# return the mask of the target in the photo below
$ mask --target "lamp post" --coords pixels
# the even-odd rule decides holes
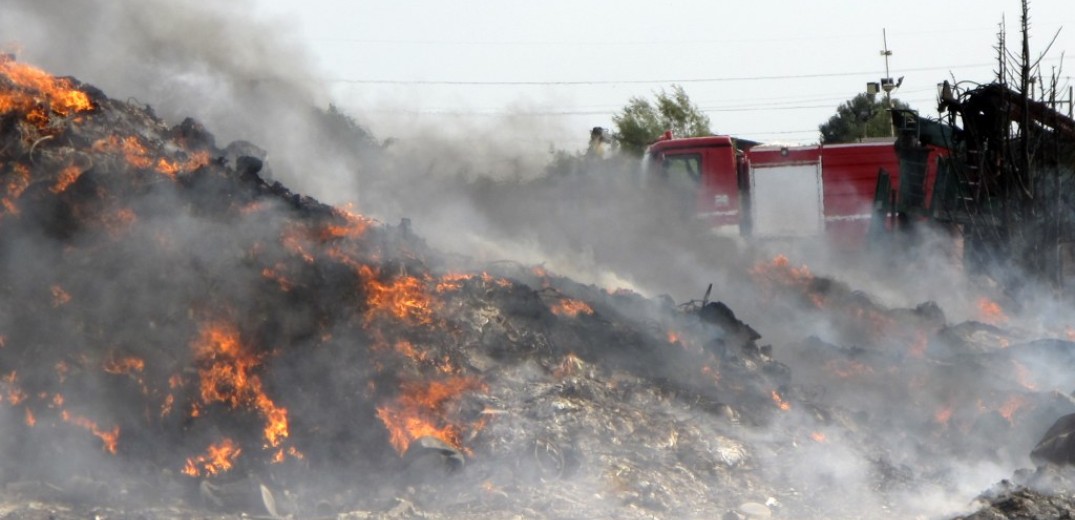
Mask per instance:
[[[891,97],[891,92],[899,88],[902,84],[904,78],[901,77],[895,80],[890,76],[889,63],[889,58],[893,53],[887,46],[887,30],[883,28],[883,48],[880,53],[884,58],[885,62],[885,76],[880,78],[879,82],[871,82],[867,83],[867,94],[874,95],[883,90],[885,97],[885,109],[892,110]],[[894,136],[892,125],[889,125],[889,136]]]

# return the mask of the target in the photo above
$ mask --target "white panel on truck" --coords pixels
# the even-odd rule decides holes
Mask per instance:
[[[751,166],[751,191],[752,235],[759,237],[800,237],[820,235],[824,229],[822,201],[823,191],[820,162],[773,165]]]

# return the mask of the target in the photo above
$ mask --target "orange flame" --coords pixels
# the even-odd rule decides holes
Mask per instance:
[[[1007,420],[1010,424],[1014,425],[1014,414],[1028,402],[1023,396],[1013,395],[1006,400],[997,410],[999,414]]]
[[[954,408],[950,405],[945,405],[937,410],[934,415],[934,419],[937,423],[942,425],[947,426],[954,412]]]
[[[774,402],[780,410],[785,411],[789,411],[791,408],[791,404],[784,400],[781,396],[776,390],[771,390],[771,397]]]
[[[702,366],[701,370],[702,374],[710,378],[714,383],[719,384],[721,379],[719,371],[707,364]]]
[[[16,111],[28,113],[35,112],[35,107],[43,101],[47,101],[50,110],[58,115],[65,116],[77,112],[91,110],[93,105],[88,96],[75,88],[70,80],[57,78],[35,67],[15,62],[11,58],[0,57],[0,74],[15,85],[16,89],[0,92],[0,114]],[[40,128],[44,126],[41,121],[35,121]],[[36,118],[42,117],[38,111]],[[44,123],[48,123],[46,115]]]
[[[267,420],[263,432],[268,447],[278,447],[282,440],[288,437],[288,423],[287,410],[276,405],[264,392],[262,383],[255,370],[260,364],[260,359],[249,352],[240,341],[238,330],[229,324],[223,322],[210,324],[202,328],[200,335],[193,345],[196,358],[200,366],[200,393],[203,404],[224,403],[234,409],[244,406],[253,407]]]
[[[30,427],[34,427],[37,421],[32,411],[29,407],[25,407],[25,423]]]
[[[63,192],[81,176],[83,172],[79,166],[75,165],[69,165],[60,172],[55,183],[49,190],[57,194]]]
[[[51,292],[53,297],[53,301],[52,303],[53,307],[59,307],[64,305],[70,302],[71,298],[70,294],[65,291],[60,285],[53,285],[51,288]]]
[[[18,383],[18,377],[17,372],[13,371],[3,378],[3,380],[6,384],[6,396],[9,402],[12,406],[16,406],[22,403],[27,398],[27,394],[22,390]]]
[[[1015,372],[1016,378],[1020,385],[1031,391],[1036,391],[1037,387],[1033,380],[1031,371],[1024,365],[1018,361],[1013,359],[1012,361]]]
[[[7,213],[14,215],[18,215],[19,211],[14,201],[19,198],[25,189],[30,185],[31,177],[31,173],[28,167],[22,164],[15,164],[3,185],[4,189],[5,195],[0,201]]]
[[[750,273],[755,282],[768,289],[774,286],[793,287],[808,290],[813,281],[814,277],[807,266],[793,267],[786,256],[780,254],[768,262],[759,262],[751,268]],[[808,296],[815,307],[820,308],[825,307],[825,298],[817,292],[809,291]]]
[[[583,360],[573,353],[568,353],[554,371],[553,376],[560,379],[576,374],[585,366],[585,362]]]
[[[145,364],[143,360],[133,356],[123,358],[107,360],[104,364],[103,368],[107,373],[116,374],[129,374],[133,372],[143,372]]]
[[[120,429],[118,425],[107,431],[100,429],[97,423],[85,417],[79,416],[72,416],[68,411],[64,410],[61,413],[61,417],[64,422],[83,428],[91,432],[95,436],[102,440],[104,450],[112,454],[116,454]]]
[[[276,282],[282,292],[290,292],[295,287],[294,283],[281,272],[287,267],[282,263],[277,263],[274,267],[264,267],[261,275],[265,278]]]
[[[555,315],[570,317],[577,317],[579,314],[590,315],[594,314],[593,309],[586,303],[580,300],[565,298],[550,307],[550,309]]]
[[[206,453],[187,459],[185,466],[181,471],[188,476],[196,477],[203,474],[214,475],[225,472],[231,469],[242,450],[229,438],[225,438],[222,442],[211,444],[207,449]]]
[[[435,291],[438,293],[452,292],[460,290],[465,282],[474,278],[474,275],[458,273],[449,273],[440,277],[435,287]]]
[[[372,268],[363,264],[359,271],[365,282],[365,286],[369,308],[368,320],[380,315],[392,316],[398,319],[423,324],[432,323],[435,303],[426,292],[424,283],[420,279],[410,276],[400,276],[387,283],[381,282]]]
[[[999,304],[983,296],[977,302],[979,320],[986,323],[994,325],[999,325],[1005,323],[1009,320],[1002,308]]]
[[[452,424],[448,419],[448,404],[466,392],[473,391],[485,391],[485,385],[473,377],[455,376],[443,380],[405,383],[401,386],[401,394],[388,404],[377,408],[377,414],[389,432],[391,444],[400,455],[404,454],[412,441],[425,436],[435,437],[456,448],[462,449],[461,439],[465,430],[478,431],[484,424],[478,423],[467,426]]]
[[[820,432],[812,432],[809,437],[814,441],[818,443],[826,443],[827,439],[825,434]]]
[[[155,168],[161,173],[173,178],[183,172],[190,172],[209,164],[212,159],[207,151],[192,152],[187,160],[179,162],[171,161],[161,157],[157,162]]]
[[[173,408],[175,398],[172,394],[168,394],[165,399],[161,406],[161,410],[160,415],[161,418],[167,417],[171,412]]]
[[[154,164],[149,152],[136,136],[128,136],[124,138],[112,135],[97,141],[92,145],[92,150],[97,153],[101,153],[122,154],[127,162],[132,166],[142,169],[150,169]]]

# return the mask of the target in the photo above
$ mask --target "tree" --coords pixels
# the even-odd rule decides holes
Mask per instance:
[[[710,120],[697,106],[693,104],[681,86],[673,85],[670,93],[662,89],[657,95],[653,103],[646,99],[638,97],[631,98],[626,106],[612,118],[616,128],[616,139],[621,150],[640,156],[649,144],[656,140],[666,131],[670,130],[678,137],[689,137],[711,135]]]
[[[838,107],[836,113],[825,123],[820,125],[821,141],[826,144],[856,142],[863,138],[872,137],[886,137],[891,135],[891,117],[886,108],[885,102],[873,95],[862,93],[845,102]],[[910,109],[909,105],[893,98],[891,106],[895,109]]]

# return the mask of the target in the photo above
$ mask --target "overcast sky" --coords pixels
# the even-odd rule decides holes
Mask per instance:
[[[647,96],[674,83],[683,85],[692,99],[710,115],[713,130],[762,141],[810,142],[817,139],[816,126],[827,119],[840,102],[863,90],[865,83],[884,77],[882,29],[886,30],[892,78],[906,78],[896,95],[924,112],[935,114],[936,83],[954,75],[959,80],[988,81],[994,68],[998,26],[1005,18],[1012,50],[1017,50],[1019,7],[1018,0],[967,0],[879,2],[875,0],[756,1],[752,2],[623,0],[612,2],[546,0],[539,2],[460,0],[453,1],[257,0],[267,15],[296,26],[293,36],[314,58],[336,102],[355,113],[379,134],[404,134],[408,126],[458,118],[495,121],[510,113],[514,122],[528,117],[540,131],[533,139],[566,148],[583,144],[591,126],[611,126],[611,115],[633,96]],[[1045,63],[1047,70],[1061,65],[1061,51],[1075,52],[1075,3],[1071,0],[1036,0],[1031,3],[1032,49],[1040,52],[1060,27],[1065,26]],[[1063,76],[1071,75],[1072,61],[1069,55]]]

